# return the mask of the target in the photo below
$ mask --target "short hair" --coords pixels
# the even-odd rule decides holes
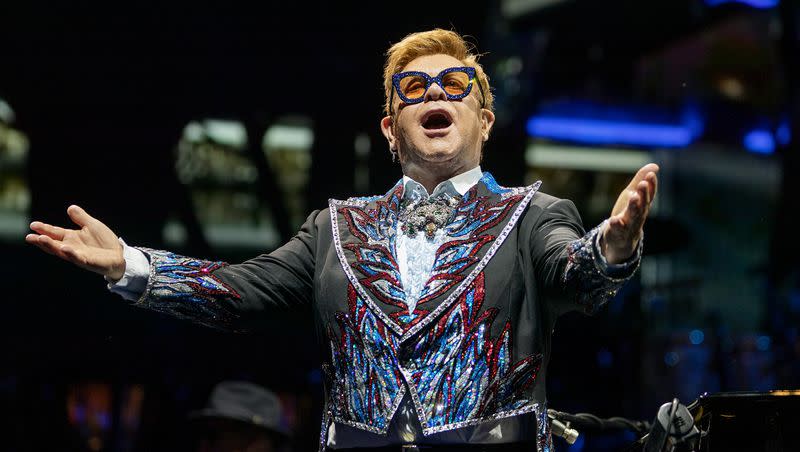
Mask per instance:
[[[392,92],[392,76],[400,71],[413,60],[419,57],[438,54],[443,54],[451,56],[461,61],[464,65],[475,68],[477,81],[481,86],[484,97],[484,109],[493,110],[493,97],[489,83],[488,77],[477,60],[481,55],[474,52],[475,46],[468,42],[460,35],[453,31],[436,28],[432,30],[410,34],[391,46],[386,53],[386,61],[384,69],[384,83],[385,97],[384,110],[387,115],[393,114],[389,109]]]

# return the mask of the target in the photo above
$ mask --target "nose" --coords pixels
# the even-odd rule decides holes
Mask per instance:
[[[433,82],[426,92],[424,96],[424,101],[429,102],[427,101],[446,100],[446,94],[438,82]]]

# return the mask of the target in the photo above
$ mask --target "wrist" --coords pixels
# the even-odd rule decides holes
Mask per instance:
[[[608,229],[607,227],[606,230],[599,236],[599,247],[602,254],[608,264],[615,265],[623,263],[627,261],[633,256],[636,251],[641,235],[640,233],[635,239],[625,240],[607,240],[606,236]]]
[[[109,282],[116,282],[120,280],[124,276],[126,267],[124,260],[121,264],[112,266],[112,269],[104,275]]]
[[[111,264],[110,269],[104,276],[111,282],[117,282],[124,276],[126,268],[126,261],[124,255],[124,247],[123,243],[118,243],[119,246],[117,260]]]

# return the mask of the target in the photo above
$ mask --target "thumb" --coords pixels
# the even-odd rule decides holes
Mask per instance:
[[[72,205],[68,207],[67,212],[72,221],[76,224],[82,227],[87,225],[91,222],[96,220],[91,216],[83,209],[76,205]]]

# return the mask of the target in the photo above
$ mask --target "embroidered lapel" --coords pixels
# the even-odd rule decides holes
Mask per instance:
[[[539,182],[531,186],[511,189],[499,186],[487,171],[478,183],[463,196],[453,220],[445,227],[450,240],[438,248],[429,278],[419,297],[414,312],[410,315],[396,257],[395,239],[397,232],[397,216],[403,191],[402,180],[383,197],[363,198],[352,198],[346,201],[330,200],[329,205],[336,251],[345,274],[373,312],[403,341],[410,337],[442,313],[479,274],[509,234],[539,186]]]
[[[403,329],[401,324],[389,317],[388,313],[407,310],[405,291],[402,286],[400,274],[396,259],[395,240],[397,225],[397,216],[403,191],[401,180],[384,196],[369,198],[351,198],[345,201],[330,200],[329,205],[334,243],[339,261],[350,282],[372,311],[397,335],[402,335]]]

